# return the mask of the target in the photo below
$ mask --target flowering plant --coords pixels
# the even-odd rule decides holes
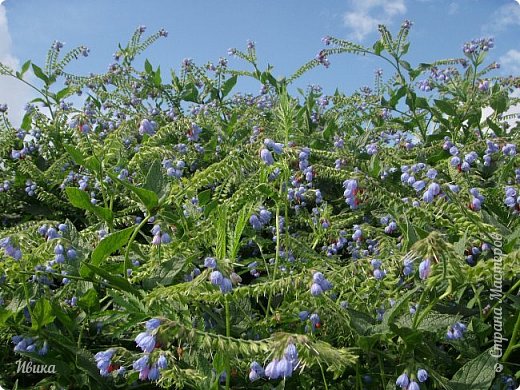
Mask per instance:
[[[66,72],[67,63],[90,52],[83,46],[62,55],[63,43],[53,43],[43,68],[28,61],[18,71],[1,64],[0,73],[23,80],[30,68],[41,84],[33,87],[41,94],[28,105],[19,130],[8,121],[9,107],[0,104],[0,286],[0,384],[10,387],[127,388],[138,382],[146,388],[273,388],[396,388],[512,388],[515,383],[513,360],[518,359],[520,246],[520,167],[516,149],[520,126],[504,113],[519,100],[509,96],[520,79],[488,76],[498,64],[483,65],[493,40],[475,40],[464,45],[462,57],[413,66],[405,60],[411,22],[405,21],[395,37],[383,26],[373,48],[325,36],[325,48],[288,78],[277,80],[257,63],[254,41],[243,51],[230,48],[229,53],[247,63],[251,70],[230,69],[227,58],[200,67],[188,58],[169,80],[147,60],[142,71],[134,68],[134,58],[167,32],[162,30],[144,39],[145,28],[140,26],[103,75],[78,76]],[[296,96],[289,94],[301,74],[321,64],[333,71],[332,56],[343,53],[374,55],[390,63],[396,74],[385,82],[381,71],[376,72],[375,88],[364,87],[350,96],[337,92],[329,97],[316,85]],[[15,365],[20,356],[57,367],[52,375],[16,375]],[[251,77],[259,82],[259,94],[232,93],[239,77]]]

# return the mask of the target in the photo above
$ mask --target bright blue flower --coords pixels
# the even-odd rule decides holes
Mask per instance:
[[[151,381],[155,381],[159,379],[160,375],[159,368],[158,370],[157,366],[153,365],[150,369],[148,373],[148,379]]]
[[[414,381],[411,381],[407,389],[408,390],[420,390],[420,387],[418,383]]]
[[[142,357],[137,360],[133,362],[133,366],[132,366],[134,370],[140,371],[147,367],[148,367],[149,355],[143,355]]]
[[[313,283],[310,289],[311,295],[316,296],[318,296],[322,294],[323,293],[323,289],[321,288],[320,284],[317,283]]]
[[[159,369],[165,369],[167,366],[167,360],[165,356],[164,355],[160,355],[159,359],[158,359],[156,364]]]
[[[279,360],[275,359],[272,361],[266,366],[265,371],[265,375],[270,379],[276,379],[280,377],[280,372],[279,372],[277,367],[278,363],[278,361]]]
[[[406,389],[410,383],[409,380],[408,376],[405,372],[398,377],[396,381],[396,385],[402,388],[402,389]]]
[[[417,373],[417,377],[420,382],[425,382],[428,378],[428,372],[424,369],[419,369]]]
[[[153,335],[148,334],[147,332],[143,332],[138,335],[135,340],[136,344],[145,352],[149,353],[153,351],[155,347],[156,343],[156,341]]]
[[[224,278],[223,277],[222,273],[219,271],[212,271],[210,275],[210,281],[212,284],[220,286],[222,283]]]
[[[213,269],[217,267],[217,262],[215,258],[211,257],[206,257],[204,261],[204,267]]]
[[[161,322],[161,320],[157,318],[153,318],[147,321],[146,321],[145,325],[146,329],[150,331],[155,329],[159,327]]]
[[[280,376],[281,377],[285,378],[290,377],[292,376],[293,368],[292,363],[285,357],[282,358],[282,359],[277,362],[276,368]]]
[[[221,292],[225,294],[231,292],[233,287],[232,288],[232,283],[230,279],[228,278],[223,278],[222,282],[220,286]]]
[[[424,280],[428,278],[431,272],[431,267],[430,260],[427,258],[420,263],[419,268],[419,275],[422,280]]]
[[[274,160],[272,155],[270,151],[269,150],[264,148],[264,149],[261,150],[260,155],[261,159],[263,160],[266,165],[270,165],[274,164]]]

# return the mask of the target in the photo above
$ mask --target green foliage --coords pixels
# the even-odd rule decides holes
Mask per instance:
[[[393,388],[397,377],[406,372],[415,381],[418,369],[428,370],[429,378],[420,388],[469,389],[499,388],[514,373],[520,328],[518,292],[520,238],[519,206],[506,201],[508,186],[519,193],[519,157],[512,151],[520,126],[508,124],[503,114],[519,100],[511,96],[519,78],[488,77],[494,66],[484,66],[485,49],[468,52],[463,57],[413,65],[404,60],[409,47],[409,21],[395,34],[380,25],[380,37],[371,48],[327,36],[328,47],[286,79],[275,80],[270,66],[259,70],[254,44],[232,53],[247,63],[251,70],[230,70],[224,60],[201,67],[187,60],[167,83],[160,67],[146,60],[142,72],[132,66],[136,57],[166,32],[162,31],[144,39],[141,27],[116,54],[120,61],[104,74],[82,77],[65,72],[68,63],[86,53],[84,46],[62,55],[55,42],[43,68],[28,60],[18,72],[0,64],[0,74],[21,79],[31,69],[38,80],[36,105],[27,111],[20,130],[14,129],[5,112],[0,112],[0,207],[2,214],[0,237],[0,384],[9,388],[220,388]],[[337,91],[330,97],[314,86],[291,97],[287,87],[314,66],[329,65],[329,57],[345,53],[375,56],[391,64],[396,73],[387,80],[377,73],[374,90],[362,89],[349,96]],[[292,344],[298,352],[285,378],[249,380],[252,362],[264,366],[282,359]],[[57,367],[53,375],[20,375],[15,369],[19,358]],[[264,93],[254,97],[234,92],[240,77],[250,77],[261,83]],[[156,368],[161,355],[168,361],[157,378],[133,364],[145,355]],[[72,94],[89,88],[81,108],[65,104]],[[490,117],[481,117],[485,106],[494,111]],[[63,78],[67,87],[53,91]],[[504,338],[497,351],[497,332]],[[15,335],[31,339],[23,344]]]

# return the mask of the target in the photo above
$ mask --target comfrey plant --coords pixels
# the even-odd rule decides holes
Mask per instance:
[[[412,23],[406,20],[395,35],[380,25],[380,37],[370,48],[327,35],[318,54],[293,74],[278,81],[257,59],[254,41],[202,67],[187,57],[166,80],[160,67],[144,60],[144,70],[135,65],[137,56],[168,32],[161,30],[147,37],[145,26],[139,26],[127,45],[120,44],[106,73],[78,77],[66,71],[68,63],[90,53],[84,46],[67,52],[64,43],[54,42],[42,68],[27,60],[18,70],[0,64],[0,74],[28,82],[40,93],[27,107],[19,129],[9,122],[9,108],[0,101],[0,337],[6,341],[0,355],[0,383],[5,386],[89,388],[338,388],[495,388],[515,386],[520,322],[517,294],[519,288],[520,166],[517,152],[520,126],[505,112],[519,101],[510,94],[520,83],[519,78],[492,75],[498,64],[484,64],[495,42],[485,37],[464,44],[460,57],[415,65],[405,61]],[[363,87],[349,96],[339,91],[331,95],[315,84],[293,96],[289,93],[306,71],[319,66],[335,72],[334,56],[343,53],[371,55],[390,65],[395,75],[375,71],[375,87]],[[55,373],[44,378],[14,374],[20,357],[57,365]],[[243,94],[234,90],[240,77],[256,80],[259,92]],[[231,69],[237,59],[246,63],[245,70]],[[493,111],[483,119],[482,108]],[[31,69],[35,82],[25,77]]]

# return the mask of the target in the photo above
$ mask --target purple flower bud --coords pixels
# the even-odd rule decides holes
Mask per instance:
[[[161,354],[158,360],[157,361],[157,367],[160,369],[165,369],[167,366],[167,360],[165,356]]]
[[[320,284],[317,283],[313,283],[310,289],[311,295],[316,296],[318,296],[322,294],[323,293],[323,289],[321,288]]]
[[[420,382],[425,382],[428,378],[428,372],[424,369],[419,369],[417,373],[417,377]]]
[[[270,165],[274,164],[274,160],[272,155],[270,151],[269,150],[264,148],[264,149],[261,150],[260,155],[261,159],[263,160],[265,164]]]
[[[422,280],[424,280],[428,278],[431,272],[431,267],[430,260],[427,258],[420,263],[419,268],[419,275]]]
[[[219,271],[212,271],[210,275],[210,282],[214,285],[220,286],[222,283],[224,278],[223,277],[222,273]]]
[[[228,278],[223,278],[222,282],[220,285],[221,292],[225,294],[231,292],[232,290],[232,283],[230,279]]]
[[[408,390],[420,390],[420,387],[418,383],[414,381],[411,381],[407,389]]]
[[[146,329],[150,331],[155,329],[159,327],[161,322],[161,320],[157,318],[153,318],[147,321],[146,321],[145,325]]]
[[[158,234],[154,235],[152,242],[152,245],[159,245],[161,242],[161,236],[159,232]]]
[[[408,376],[405,372],[398,377],[396,381],[396,385],[402,388],[402,389],[406,389],[410,383],[409,380]]]
[[[282,358],[282,359],[277,362],[276,368],[280,376],[281,377],[285,378],[290,377],[292,376],[293,368],[293,367],[290,361],[285,357]]]
[[[272,360],[267,366],[265,370],[265,375],[270,379],[276,379],[280,377],[280,374],[277,367],[278,363],[278,360],[276,359]]]
[[[211,257],[206,257],[204,261],[204,267],[213,269],[217,267],[217,263],[215,258]]]
[[[161,236],[161,243],[164,244],[169,244],[171,242],[171,238],[169,234],[167,233],[163,233]]]
[[[258,217],[256,214],[252,214],[249,220],[249,221],[251,225],[255,230],[258,230],[262,229],[262,225],[263,226]]]

